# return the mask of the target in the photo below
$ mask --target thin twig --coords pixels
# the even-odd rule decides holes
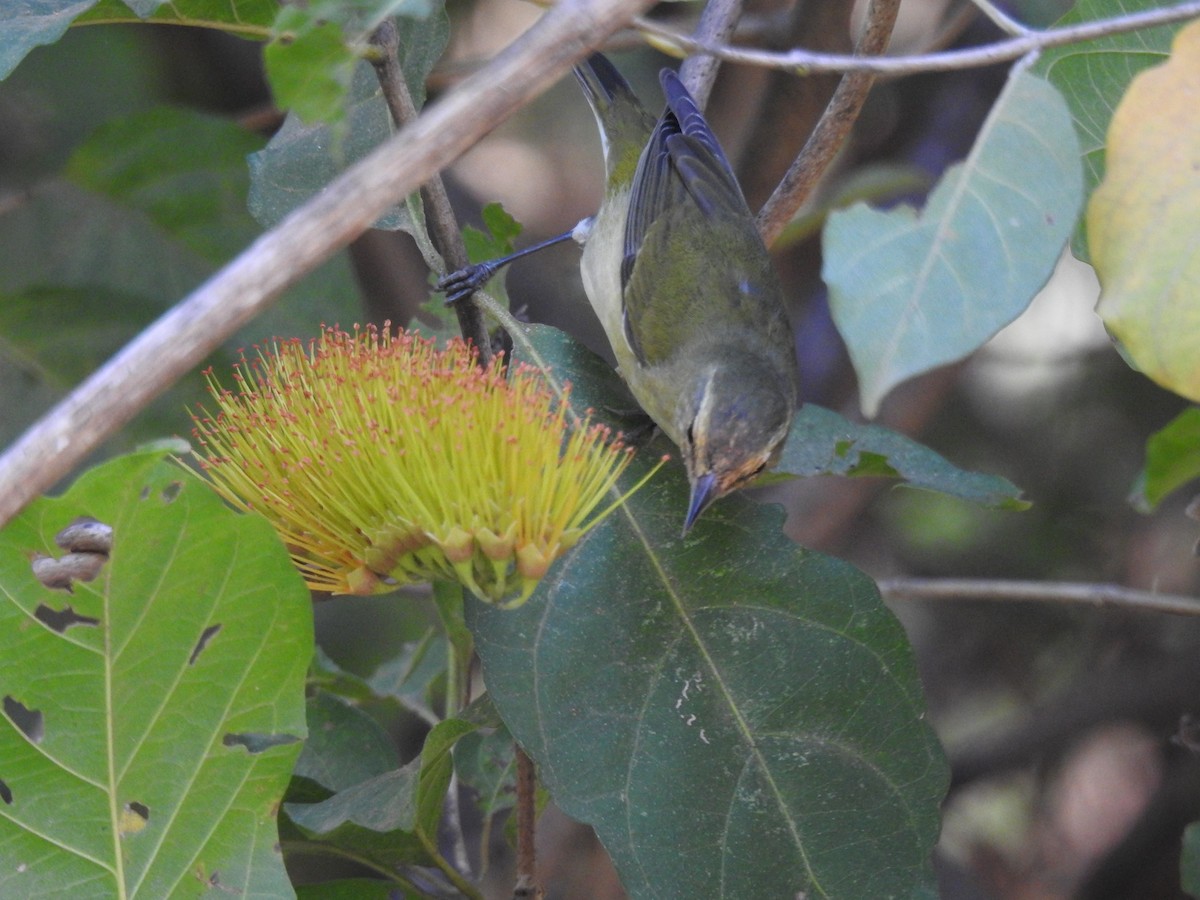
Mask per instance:
[[[145,330],[18,439],[0,458],[0,528],[38,494],[55,484],[156,397],[198,364],[234,331],[267,307],[279,294],[364,231],[395,202],[411,193],[490,130],[556,81],[590,50],[647,6],[650,0],[562,0],[488,66],[430,106],[414,121],[353,166],[256,241],[228,265]]]
[[[894,600],[941,600],[1019,602],[1033,602],[1119,608],[1137,611],[1192,616],[1200,616],[1200,598],[1138,590],[1111,584],[974,579],[893,578],[878,581],[879,590],[886,598]]]
[[[372,34],[372,41],[383,51],[378,60],[372,60],[384,97],[397,129],[416,119],[418,113],[398,60],[399,38],[395,22],[389,18]],[[468,265],[469,261],[463,240],[442,179],[439,175],[434,175],[420,188],[426,219],[434,243],[448,271],[456,271]],[[453,304],[462,336],[477,348],[479,364],[484,368],[491,361],[492,353],[482,312],[470,297]],[[444,276],[447,271],[438,271],[437,276]]]
[[[797,211],[807,200],[850,133],[875,79],[874,75],[861,72],[848,72],[843,75],[830,101],[803,148],[757,216],[756,222],[766,244],[772,245]],[[901,0],[871,0],[865,21],[855,49],[855,55],[877,56],[887,49]]]
[[[635,19],[635,26],[658,43],[672,44],[682,53],[705,53],[728,62],[791,71],[802,75],[827,72],[866,72],[881,76],[900,76],[926,72],[976,68],[1014,60],[1033,52],[1178,22],[1200,16],[1200,1],[1191,0],[1175,6],[1132,13],[1126,15],[1043,30],[1035,30],[990,44],[957,50],[897,57],[860,57],[852,55],[816,53],[798,49],[782,52],[774,52],[739,48],[702,42],[644,18]]]
[[[724,44],[730,40],[736,29],[743,7],[743,0],[710,0],[705,5],[694,34],[697,39],[707,43]],[[720,63],[716,58],[704,54],[691,56],[683,62],[680,73],[681,79],[701,110],[705,109]]]

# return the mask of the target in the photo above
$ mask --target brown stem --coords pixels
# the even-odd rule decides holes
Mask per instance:
[[[544,894],[536,879],[535,837],[536,833],[536,775],[533,762],[520,746],[515,746],[517,768],[517,798],[516,802],[517,826],[517,879],[513,894],[514,900],[539,900]]]
[[[382,52],[372,61],[394,124],[399,128],[416,119],[418,114],[398,59],[399,37],[395,22],[389,18],[372,34],[372,41]],[[420,187],[426,218],[434,244],[442,256],[448,271],[460,270],[469,263],[464,243],[441,176],[436,174]],[[471,297],[454,304],[462,336],[477,348],[479,365],[486,367],[492,356],[491,348],[482,312]]]
[[[757,224],[765,242],[770,247],[796,212],[807,200],[847,138],[875,79],[872,74],[852,71],[843,75],[833,96],[805,145],[757,216]],[[900,5],[899,0],[871,0],[863,29],[855,49],[856,55],[873,56],[881,54],[887,47]]]

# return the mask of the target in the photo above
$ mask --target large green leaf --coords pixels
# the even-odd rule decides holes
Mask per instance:
[[[826,475],[887,477],[900,479],[909,486],[943,493],[988,506],[1009,509],[1025,509],[1030,504],[1021,500],[1019,489],[1002,477],[961,470],[930,449],[907,437],[880,426],[852,422],[834,412],[812,404],[806,404],[797,414],[778,466],[764,481],[776,480],[780,477]]]
[[[1010,78],[964,162],[947,171],[919,214],[907,206],[881,213],[861,204],[831,214],[824,229],[824,277],[830,291],[831,310],[858,374],[863,411],[873,416],[887,392],[905,379],[969,355],[1024,310],[1050,274],[1075,223],[1082,199],[1078,144],[1065,103],[1052,86],[1029,72],[1018,71]]]
[[[232,513],[202,482],[156,452],[124,456],[85,474],[62,498],[37,500],[0,534],[0,687],[6,716],[0,722],[0,861],[0,896],[160,897],[199,895],[218,886],[244,895],[289,896],[291,891],[276,844],[275,812],[305,734],[303,703],[304,673],[313,648],[310,597],[273,530],[260,518]],[[70,561],[54,538],[83,515],[112,527],[112,549],[94,581],[72,583],[72,593],[43,586],[31,571],[30,553]]]
[[[1089,195],[1104,176],[1107,133],[1111,116],[1134,76],[1143,69],[1163,62],[1169,53],[1172,37],[1180,25],[1170,25],[1130,32],[1051,49],[1042,54],[1035,69],[1058,87],[1067,102],[1079,139],[1084,172],[1085,196]],[[1058,24],[1065,25],[1119,16],[1164,5],[1158,0],[1079,0]],[[1073,240],[1073,250],[1080,259],[1087,260],[1089,254],[1082,220]]]
[[[679,535],[689,493],[680,466],[672,463],[554,567],[529,603],[513,611],[470,601],[467,611],[490,692],[508,727],[537,763],[540,778],[565,812],[594,826],[632,897],[880,897],[910,892],[924,870],[939,828],[938,807],[948,779],[941,750],[926,722],[910,647],[869,579],[846,563],[796,547],[781,536],[782,512],[731,496],[717,503],[685,538]],[[539,350],[574,387],[571,403],[601,411],[619,394],[604,363],[549,329],[532,329]],[[640,452],[627,477],[638,479],[657,457],[657,446]]]
[[[111,121],[97,129],[72,155],[65,173],[72,182],[118,203],[131,212],[142,212],[161,230],[206,260],[221,264],[256,238],[259,229],[245,211],[249,182],[245,157],[261,148],[264,140],[231,121],[173,107],[158,107],[139,114]]]

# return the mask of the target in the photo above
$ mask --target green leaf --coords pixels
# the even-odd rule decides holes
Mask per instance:
[[[1135,506],[1145,512],[1152,511],[1169,493],[1200,477],[1200,408],[1192,407],[1183,412],[1148,439],[1146,446],[1146,463],[1131,498]]]
[[[145,22],[156,24],[170,24],[207,28],[243,37],[264,40],[270,36],[271,26],[281,7],[277,0],[162,0],[100,0],[76,20],[80,24],[111,24]]]
[[[290,110],[300,119],[310,123],[318,122],[339,123],[344,115],[344,106],[360,56],[345,40],[341,26],[334,22],[309,20],[307,10],[301,7],[283,7],[276,28],[282,31],[292,30],[302,23],[305,27],[285,40],[274,40],[264,49],[264,65],[277,105]]]
[[[9,864],[0,873],[0,895],[28,897],[60,895],[66,884],[76,896],[166,896],[199,892],[206,881],[245,894],[288,896],[291,889],[276,848],[275,811],[304,738],[303,679],[313,640],[310,597],[273,530],[263,519],[231,512],[202,481],[154,451],[119,458],[84,474],[62,498],[36,500],[0,534],[0,686],[6,717],[0,728],[0,778],[6,786],[0,837]],[[29,553],[66,556],[54,539],[82,515],[112,527],[112,549],[94,581],[74,581],[69,592],[48,589],[32,575]]]
[[[404,643],[397,653],[380,665],[366,681],[376,696],[394,698],[404,707],[432,724],[438,720],[431,708],[431,696],[435,683],[444,677],[447,659],[446,640],[431,628],[420,641]]]
[[[1169,53],[1172,36],[1182,26],[1175,24],[1120,34],[1046,50],[1034,68],[1058,88],[1067,102],[1079,140],[1084,173],[1084,196],[1089,196],[1104,177],[1107,135],[1111,116],[1135,75],[1143,69],[1163,62]],[[1058,24],[1063,26],[1124,15],[1162,6],[1160,0],[1079,0]],[[1085,224],[1081,221],[1073,239],[1073,252],[1082,260],[1089,261]]]
[[[506,728],[502,727],[487,733],[476,731],[461,737],[454,749],[454,767],[461,783],[476,792],[479,809],[485,817],[492,817],[515,806],[515,788],[516,776],[513,738]]]
[[[392,133],[392,122],[373,68],[363,61],[355,70],[347,103],[345,128],[341,136],[328,124],[305,125],[296,115],[290,115],[265,149],[250,157],[251,184],[249,209],[262,225],[270,227],[327,185],[335,176],[366,155]],[[399,19],[397,23],[401,38],[400,63],[416,107],[420,109],[425,97],[424,80],[448,42],[449,24],[444,9],[439,9],[426,20]],[[397,205],[375,224],[381,229],[413,231],[419,218],[406,206]]]
[[[291,825],[309,840],[341,849],[380,866],[390,867],[430,862],[421,837],[434,846],[442,808],[452,772],[452,748],[461,737],[476,730],[477,725],[462,719],[446,719],[435,725],[426,738],[420,757],[404,766],[376,774],[339,789],[333,796],[314,803],[286,803],[284,808]],[[304,852],[304,843],[295,842],[288,846],[290,852]],[[343,763],[338,764],[338,774],[349,776],[350,768]],[[340,757],[346,748],[340,745],[335,751]],[[297,774],[312,779],[313,773],[303,774],[298,767]]]
[[[477,726],[463,719],[450,718],[437,723],[426,737],[420,757],[420,772],[417,789],[417,827],[435,844],[442,810],[453,770],[452,748],[460,738],[475,731]]]
[[[469,225],[463,228],[463,237],[470,263],[476,264],[502,257],[512,253],[514,239],[520,235],[522,228],[521,224],[498,203],[491,203],[484,206],[481,213],[486,232]]]
[[[1020,314],[1052,273],[1064,243],[1074,227],[1082,196],[1078,145],[1065,103],[1050,84],[1027,72],[1014,73],[983,126],[967,159],[946,172],[919,214],[907,206],[881,213],[859,204],[830,214],[824,233],[824,278],[830,290],[830,308],[858,374],[863,411],[873,416],[887,392],[910,377],[967,356]]]
[[[77,150],[67,165],[71,180],[53,179],[36,185],[0,219],[0,335],[0,375],[15,388],[0,395],[0,442],[11,439],[54,401],[249,242],[258,229],[244,209],[247,181],[242,154],[258,139],[235,127],[193,112],[161,109],[114,121],[100,129]],[[267,337],[315,334],[324,319],[352,318],[357,294],[345,255],[341,254],[285,294],[283,300],[237,332],[226,344],[227,359],[236,358],[236,349]],[[205,397],[200,377],[189,377],[173,392],[162,397],[118,439],[117,447],[188,429],[184,408]]]
[[[5,11],[4,16],[0,17],[0,80],[6,78],[23,58],[35,47],[52,44],[59,40],[74,20],[92,6],[96,0],[23,0],[19,6]]]
[[[157,226],[203,258],[216,263],[224,262],[248,244],[259,231],[244,211],[249,184],[245,157],[261,148],[263,140],[232,122],[192,111],[162,107],[101,125],[73,154],[64,173],[75,183],[149,217]]]
[[[381,834],[404,834],[413,832],[415,824],[415,795],[417,768],[414,763],[373,777],[344,789],[324,801],[309,804],[287,803],[284,808],[293,823],[307,833],[324,838],[339,846],[354,846],[354,840],[345,840],[344,828],[349,825]],[[407,844],[414,848],[418,846],[414,839]]]
[[[325,692],[320,692],[306,701],[309,738],[296,764],[294,776],[309,779],[333,792],[344,790],[354,785],[396,769],[400,762],[393,742],[381,726],[366,713]]]
[[[355,704],[374,699],[377,695],[362,678],[343,669],[327,655],[318,644],[315,651],[314,658],[309,672],[308,683],[310,690],[318,690]]]
[[[1200,214],[1200,125],[1193,114],[1200,89],[1200,23],[1194,23],[1178,33],[1167,63],[1142,72],[1135,78],[1110,121],[1107,174],[1089,203],[1087,218],[1091,255],[1102,289],[1097,311],[1130,364],[1164,387],[1194,401],[1200,401],[1200,306],[1195,302],[1200,285],[1200,254],[1196,253],[1195,224]]]
[[[1007,509],[1024,509],[1030,505],[1020,498],[1020,490],[1003,477],[961,470],[927,447],[907,437],[880,426],[851,422],[832,411],[807,403],[798,412],[778,467],[764,480],[769,482],[781,475],[808,477],[816,475],[878,476],[902,479],[909,486],[943,493],[983,505]]]
[[[689,492],[680,465],[667,466],[552,569],[529,603],[510,611],[470,601],[467,611],[491,695],[512,733],[536,761],[541,779],[564,812],[595,827],[631,896],[718,897],[882,897],[912,891],[936,839],[947,772],[941,749],[926,722],[911,649],[868,578],[843,562],[794,546],[781,535],[782,512],[733,496],[719,501],[685,538],[679,535]],[[551,329],[529,328],[540,355],[574,385],[571,403],[600,411],[619,393],[604,363]],[[626,488],[657,460],[658,446],[639,451],[624,480]]]

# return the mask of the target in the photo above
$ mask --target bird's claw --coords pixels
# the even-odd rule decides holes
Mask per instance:
[[[486,262],[467,266],[446,275],[437,282],[436,289],[446,294],[445,305],[450,306],[468,297],[490,280],[495,273],[497,267],[490,262]]]

